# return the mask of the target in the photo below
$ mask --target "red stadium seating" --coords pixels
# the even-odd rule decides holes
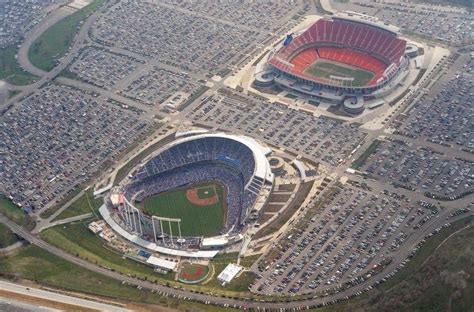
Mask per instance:
[[[289,45],[279,51],[276,56],[271,59],[270,63],[281,70],[303,77],[313,79],[303,73],[308,66],[319,58],[332,60],[358,67],[374,73],[374,78],[369,81],[369,85],[373,85],[382,77],[385,70],[392,64],[398,66],[406,48],[406,41],[398,38],[396,34],[387,30],[366,24],[336,18],[332,20],[320,19],[302,34],[294,39]],[[308,45],[308,49],[303,48]]]

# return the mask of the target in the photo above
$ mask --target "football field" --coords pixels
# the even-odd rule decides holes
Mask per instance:
[[[341,77],[350,78],[354,78],[354,79],[351,85],[355,87],[360,86],[365,86],[373,78],[374,74],[371,72],[354,67],[344,64],[330,61],[322,60],[318,60],[306,68],[305,73],[317,77],[321,77],[329,79],[331,75]]]
[[[156,216],[181,219],[181,234],[184,236],[209,236],[218,235],[224,224],[226,210],[224,189],[220,184],[212,182],[207,182],[178,189],[159,194],[145,199],[142,204],[144,212]],[[173,236],[178,235],[178,225],[173,223],[172,228]],[[169,227],[168,222],[163,222],[163,231],[169,234]]]

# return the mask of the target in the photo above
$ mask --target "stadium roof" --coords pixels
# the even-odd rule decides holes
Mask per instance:
[[[229,241],[225,236],[215,236],[217,237],[204,238],[201,243],[203,247],[209,247],[222,246],[226,245]]]
[[[150,256],[147,260],[146,262],[153,265],[158,267],[161,268],[172,271],[176,269],[177,264],[176,262],[167,260],[153,256]]]
[[[267,159],[265,153],[268,151],[253,139],[248,137],[223,133],[204,133],[180,138],[172,142],[161,149],[153,153],[142,162],[145,163],[159,154],[163,151],[173,146],[186,142],[199,139],[215,137],[230,139],[241,143],[248,147],[252,151],[255,161],[254,176],[258,177],[265,180],[272,180],[273,176]]]
[[[218,280],[224,283],[230,283],[235,276],[242,270],[242,267],[238,265],[231,263],[227,265],[227,266],[218,276]]]
[[[125,230],[111,217],[109,209],[108,210],[105,204],[100,207],[99,212],[107,223],[115,232],[121,236],[137,245],[153,251],[168,255],[175,256],[185,257],[190,258],[205,258],[209,259],[214,257],[219,251],[189,251],[172,249],[159,246],[153,242],[150,242],[141,238],[137,235],[129,233]]]

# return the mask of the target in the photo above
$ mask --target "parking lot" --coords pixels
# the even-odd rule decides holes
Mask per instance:
[[[369,191],[358,186],[347,185],[334,187],[320,213],[311,210],[290,232],[280,239],[269,254],[258,263],[259,277],[252,287],[255,292],[269,294],[302,294],[311,292],[324,293],[331,289],[345,288],[360,283],[392,261],[409,236],[415,235],[420,226],[435,216],[435,212],[410,201],[406,196],[384,190],[379,193]]]
[[[129,75],[137,69],[140,64],[137,60],[121,55],[113,54],[97,48],[89,47],[84,50],[77,59],[70,67],[70,71],[76,74],[82,80],[103,88],[107,90],[113,89],[117,83]]]
[[[419,190],[436,194],[447,197],[460,195],[460,194],[474,190],[474,163],[452,158],[445,156],[426,148],[413,148],[401,142],[382,142],[378,147],[374,153],[370,155],[361,170],[385,182],[412,190]]]
[[[2,20],[0,35],[0,48],[4,48],[16,43],[23,38],[25,32],[39,22],[42,17],[46,14],[46,9],[55,2],[60,2],[62,1],[44,0],[32,0],[28,1],[3,1],[1,6],[0,15],[0,20]]]
[[[322,116],[317,117],[310,113],[290,108],[286,105],[268,102],[255,97],[242,95],[226,89],[225,92],[206,100],[193,111],[187,117],[197,122],[226,129],[233,130],[252,136],[297,153],[316,161],[321,161],[331,166],[338,166],[364,138],[365,133],[359,129],[357,125],[343,122]]]
[[[104,161],[112,159],[129,146],[132,141],[149,130],[150,123],[131,111],[122,110],[119,106],[87,94],[82,91],[68,87],[54,85],[42,88],[22,102],[17,109],[8,112],[0,118],[0,151],[0,179],[4,193],[12,196],[15,203],[21,204],[24,208],[39,209],[56,202],[67,192],[92,176],[92,175]]]
[[[431,142],[447,146],[451,146],[468,151],[474,151],[474,114],[472,107],[474,92],[474,59],[472,59],[462,67],[462,71],[456,72],[449,81],[442,85],[439,91],[431,96],[426,97],[416,104],[408,117],[401,125],[397,125],[397,132],[405,136],[412,138],[425,138]]]
[[[141,72],[138,78],[135,79],[127,85],[121,93],[129,97],[137,100],[148,105],[152,105],[162,103],[176,92],[182,92],[188,95],[188,96],[198,90],[200,84],[189,78],[189,76],[184,73],[177,73],[157,67],[154,67],[144,72]]]
[[[256,30],[263,31],[272,32],[276,31],[279,25],[282,20],[287,20],[295,14],[299,13],[302,8],[302,1],[292,1],[288,0],[274,1],[222,1],[218,2],[212,1],[191,1],[165,0],[164,2],[176,5],[184,9],[197,13],[212,17],[215,19],[222,19],[240,25],[244,25],[255,28]],[[306,9],[309,7],[307,1],[304,5]]]
[[[427,3],[416,3],[399,0],[388,0],[375,2],[371,0],[357,0],[344,2],[333,1],[334,6],[339,9],[361,12],[374,16],[386,22],[399,26],[402,30],[409,34],[416,34],[437,39],[457,45],[468,43],[472,35],[474,18],[467,9],[459,7],[449,6],[443,6]]]
[[[131,1],[119,3],[93,25],[93,36],[110,46],[116,46],[149,58],[155,59],[186,71],[207,73],[211,76],[217,74],[222,76],[229,71],[229,66],[235,65],[239,59],[254,49],[256,42],[263,39],[264,35],[249,27],[230,25],[199,16],[186,14],[180,11],[142,1]],[[134,13],[134,18],[130,20],[130,12]]]

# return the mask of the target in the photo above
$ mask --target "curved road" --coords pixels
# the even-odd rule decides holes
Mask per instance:
[[[332,303],[350,298],[361,292],[367,291],[369,287],[379,282],[388,274],[399,268],[401,263],[408,257],[419,242],[426,236],[446,222],[445,216],[450,212],[446,211],[438,216],[433,222],[429,222],[415,235],[410,236],[405,243],[403,248],[399,253],[397,259],[390,264],[380,273],[362,283],[347,289],[342,290],[338,293],[325,297],[318,297],[306,300],[285,302],[266,302],[227,298],[193,292],[188,290],[178,289],[162,285],[136,279],[104,268],[74,256],[60,249],[53,246],[27,231],[12,221],[0,214],[0,222],[4,224],[8,227],[15,233],[31,243],[67,261],[94,272],[107,276],[116,280],[125,282],[131,285],[140,286],[146,289],[153,290],[181,298],[220,305],[237,306],[243,308],[293,309],[304,308]],[[469,213],[452,219],[452,221],[458,220],[473,214]]]
[[[30,233],[0,214],[0,222],[8,226],[11,230],[31,243],[65,260],[97,273],[105,275],[111,278],[148,289],[201,302],[209,302],[219,305],[239,306],[249,308],[287,309],[304,308],[311,306],[327,304],[337,301],[346,299],[366,290],[371,286],[379,282],[388,274],[398,269],[402,262],[406,259],[421,240],[435,229],[447,222],[445,218],[449,213],[451,209],[445,209],[435,218],[426,223],[416,234],[409,237],[397,255],[396,259],[381,272],[362,283],[327,297],[318,297],[306,300],[286,302],[264,302],[220,297],[207,294],[201,294],[185,290],[172,288],[146,281],[142,281],[101,267],[79,258],[49,244],[38,237]],[[95,21],[100,10],[91,15],[86,21],[75,38],[74,43],[69,52],[64,56],[59,65],[49,72],[45,72],[33,66],[28,59],[29,48],[36,38],[54,22],[60,19],[61,14],[67,14],[63,11],[56,11],[49,16],[47,21],[38,25],[29,33],[28,38],[20,48],[18,60],[27,71],[43,77],[36,83],[25,87],[23,92],[5,103],[4,107],[14,103],[19,98],[30,94],[38,88],[54,79],[74,58],[86,39],[90,25]],[[452,218],[451,222],[466,217],[471,213]],[[61,78],[63,83],[74,84],[69,80]]]
[[[42,76],[40,80],[33,84],[24,87],[22,92],[3,103],[0,107],[0,110],[13,104],[14,105],[19,103],[18,99],[29,95],[42,86],[56,78],[73,60],[76,54],[83,45],[85,39],[90,26],[97,18],[101,11],[100,9],[92,14],[84,23],[79,32],[74,38],[74,42],[71,48],[63,58],[59,64],[50,71],[46,72],[34,66],[28,59],[28,52],[31,45],[47,28],[47,27],[52,25],[50,19],[57,21],[59,20],[61,15],[64,14],[64,8],[61,8],[50,14],[45,21],[35,26],[28,34],[23,44],[21,45],[18,56],[18,61],[26,71],[37,75]],[[60,10],[62,14],[58,13]],[[64,17],[68,14],[61,16]]]

